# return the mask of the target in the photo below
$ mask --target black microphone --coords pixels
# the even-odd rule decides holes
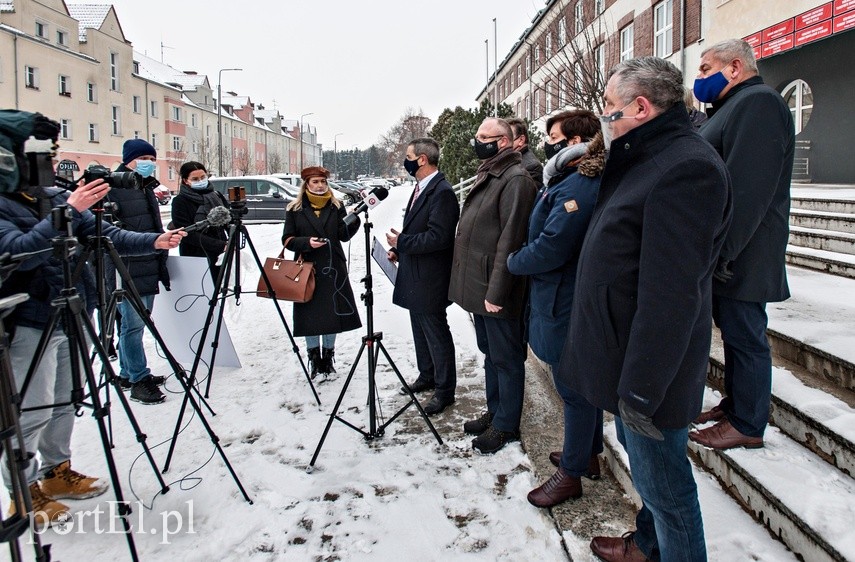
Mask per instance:
[[[231,219],[231,215],[228,209],[223,206],[216,206],[209,211],[205,220],[199,221],[191,225],[178,229],[187,232],[191,232],[204,229],[210,227],[219,227],[224,226],[229,223]]]
[[[346,216],[343,221],[346,225],[350,226],[358,220],[358,215],[368,209],[376,207],[380,202],[388,197],[389,191],[386,187],[378,186],[368,192],[360,203],[356,207],[353,212]]]

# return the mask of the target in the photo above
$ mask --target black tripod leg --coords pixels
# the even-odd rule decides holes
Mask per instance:
[[[132,510],[124,498],[104,419],[107,413],[101,402],[91,363],[87,361],[81,362],[81,357],[88,357],[88,345],[83,336],[83,328],[85,327],[102,361],[108,361],[107,355],[97,336],[91,322],[81,320],[84,313],[82,301],[78,296],[68,299],[65,306],[71,310],[66,310],[66,335],[68,339],[69,352],[72,374],[75,380],[80,381],[80,369],[82,364],[91,395],[93,415],[97,423],[108,468],[116,499],[119,516],[122,522],[131,555],[133,560],[138,560],[132,529],[128,517]],[[163,483],[162,477],[157,472],[159,480]]]
[[[413,405],[415,405],[426,424],[441,446],[443,441],[421,405],[410,389],[405,380],[387,351],[383,345],[382,340],[375,342],[378,348],[378,352],[381,351],[396,374],[399,380],[407,391]],[[403,407],[391,418],[381,426],[381,431],[390,424],[409,407],[410,402]]]
[[[301,367],[310,386],[311,390],[318,405],[322,405],[320,399],[299,349],[290,329],[277,299],[273,298],[272,300],[282,324],[285,329],[292,346],[292,350],[297,357]],[[244,227],[243,229],[245,238],[267,289],[269,294],[275,294],[256,250],[248,233]]]
[[[363,342],[346,379],[338,398],[331,412],[327,423],[307,469],[308,473],[312,470],[334,420],[338,419],[353,429],[368,437],[368,434],[337,416],[338,410],[341,404],[364,351],[368,346],[367,341],[363,338]],[[371,355],[369,351],[369,362],[371,359]]]

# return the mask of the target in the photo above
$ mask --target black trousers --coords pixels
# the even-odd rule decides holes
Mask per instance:
[[[433,382],[436,388],[435,395],[442,399],[451,399],[455,397],[456,381],[456,363],[454,343],[448,326],[446,309],[435,313],[420,313],[410,312],[416,355],[417,366],[419,370],[419,380],[426,382]]]

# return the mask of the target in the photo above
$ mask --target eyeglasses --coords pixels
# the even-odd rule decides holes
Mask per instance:
[[[476,142],[490,142],[492,140],[501,138],[506,135],[499,134],[501,135],[497,135],[480,138],[477,136],[470,140],[470,145],[474,147]]]

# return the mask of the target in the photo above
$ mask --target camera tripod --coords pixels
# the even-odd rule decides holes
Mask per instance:
[[[13,562],[23,560],[18,538],[29,529],[29,519],[27,515],[33,511],[32,501],[24,470],[31,461],[27,454],[18,414],[19,400],[10,361],[9,350],[10,343],[3,320],[13,310],[16,305],[27,300],[28,295],[19,293],[0,300],[0,462],[8,463],[10,499],[15,509],[15,514],[5,518],[0,513],[0,542],[9,542],[10,558]],[[33,532],[31,537],[36,562],[50,562],[50,545],[42,545],[39,533]],[[0,284],[21,262],[21,255],[10,258],[11,265],[7,265],[6,256],[0,257]]]
[[[338,421],[361,434],[367,440],[372,440],[383,436],[387,427],[412,405],[415,405],[420,415],[441,446],[443,441],[382,343],[383,332],[374,332],[373,309],[373,283],[371,269],[371,256],[370,231],[373,225],[369,220],[366,212],[366,220],[363,226],[365,241],[366,275],[361,281],[365,287],[365,292],[361,295],[366,307],[366,334],[362,339],[362,343],[343,386],[337,401],[330,414],[328,421],[307,469],[309,473],[313,468],[333,422]],[[361,358],[366,349],[368,350],[368,399],[369,423],[367,431],[356,426],[337,414]],[[377,418],[377,394],[375,377],[378,360],[381,352],[411,399],[386,421],[378,425]]]
[[[220,444],[220,440],[211,427],[201,408],[200,403],[211,409],[201,396],[194,398],[193,393],[200,394],[192,381],[192,376],[188,379],[184,369],[171,353],[151,318],[151,314],[143,302],[125,265],[109,237],[103,236],[101,218],[104,208],[94,208],[93,212],[96,218],[96,235],[91,237],[79,263],[83,264],[91,255],[95,257],[97,281],[99,289],[99,306],[104,306],[99,317],[101,321],[101,347],[106,348],[107,343],[111,340],[117,306],[122,299],[127,298],[129,303],[156,341],[185,393],[181,409],[182,415],[189,403],[197,415],[216,450],[246,501],[252,502]],[[114,291],[108,304],[103,304],[104,287],[103,262],[103,252],[108,254],[122,282],[124,289],[118,288]],[[146,437],[139,429],[128,406],[126,406],[138,441],[142,443],[152,467],[161,483],[163,494],[169,489],[164,482],[155,462],[145,444]],[[166,473],[172,454],[175,436],[170,447],[169,457],[162,470]],[[108,382],[113,378],[118,385],[118,379],[109,367]],[[126,404],[124,393],[117,387],[122,403]],[[109,366],[109,362],[102,359],[102,365],[105,370]],[[74,276],[80,274],[80,265]]]
[[[215,330],[211,343],[212,351],[208,368],[205,396],[208,398],[217,351],[217,345],[222,327],[226,299],[233,295],[236,305],[240,305],[240,299],[243,292],[240,277],[240,253],[244,243],[248,245],[269,294],[274,292],[255,247],[242,220],[243,215],[248,212],[243,201],[232,201],[230,204],[231,220],[228,233],[228,242],[223,263],[219,268],[215,282],[215,289],[211,299],[189,378],[191,385],[195,382],[208,332],[216,309],[219,305]],[[278,301],[273,297],[272,301],[292,346],[292,350],[297,357],[316,401],[320,405],[320,399]],[[180,410],[169,451],[164,466],[164,470],[168,469],[184,415],[187,397]],[[230,288],[228,283],[233,267],[235,272],[235,285]]]

